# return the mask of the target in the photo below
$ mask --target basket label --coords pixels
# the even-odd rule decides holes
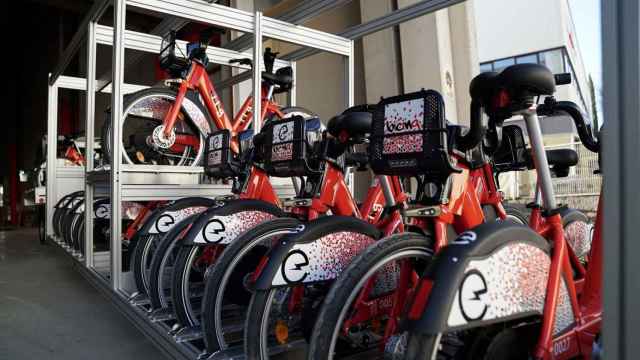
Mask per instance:
[[[284,122],[273,125],[273,144],[277,144],[285,142],[289,142],[294,140],[294,126],[295,122],[291,121],[287,121],[289,122]]]
[[[219,133],[221,134],[214,135],[209,137],[209,148],[212,150],[218,150],[222,148],[223,146],[223,133]]]
[[[289,143],[274,145],[272,148],[271,161],[284,161],[293,159],[293,143]],[[291,131],[292,135],[294,133]],[[275,137],[274,140],[275,142]]]
[[[215,150],[217,151],[213,151],[208,154],[208,159],[207,164],[210,166],[220,165],[222,162],[222,151],[220,150]]]
[[[384,134],[387,135],[392,135],[423,130],[424,112],[424,99],[420,98],[396,103],[387,104],[385,107]]]
[[[383,139],[383,154],[391,154],[412,153],[421,152],[423,148],[423,135],[419,133],[417,134],[412,134],[390,137]]]

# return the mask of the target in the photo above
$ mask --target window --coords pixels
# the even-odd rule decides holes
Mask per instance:
[[[481,73],[485,72],[489,72],[493,71],[493,67],[491,62],[487,63],[485,63],[480,65],[480,71]]]
[[[494,71],[498,72],[502,70],[507,67],[515,64],[514,58],[507,58],[509,59],[498,60],[494,62]]]
[[[540,64],[544,65],[549,68],[552,73],[556,74],[565,72],[564,68],[563,53],[561,49],[552,50],[543,52],[539,54],[540,60]]]
[[[537,54],[532,54],[530,55],[520,56],[516,58],[516,62],[517,64],[534,63],[538,63],[538,59]]]

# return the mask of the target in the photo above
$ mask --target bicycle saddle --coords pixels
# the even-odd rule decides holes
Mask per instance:
[[[290,67],[279,68],[275,73],[262,72],[262,80],[272,85],[276,85],[280,87],[280,88],[284,88],[289,89],[293,83],[292,68]]]
[[[368,112],[348,112],[336,116],[329,120],[327,127],[327,131],[334,137],[339,138],[344,132],[351,138],[363,138],[367,134],[371,132],[372,124],[372,114]]]
[[[501,73],[493,72],[488,72],[482,73],[477,76],[471,81],[469,90],[470,94],[473,99],[480,99],[485,106],[498,89],[506,89],[512,97],[518,98],[530,96],[551,95],[555,92],[556,80],[554,76],[549,69],[542,65],[536,64],[517,64],[505,68]]]
[[[556,80],[554,76],[548,68],[542,65],[536,64],[518,64],[507,67],[499,74],[497,79],[500,86],[504,88],[513,96],[521,97],[527,96],[552,95],[555,91]]]

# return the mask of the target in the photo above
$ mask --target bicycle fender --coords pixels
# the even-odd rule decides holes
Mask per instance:
[[[218,201],[212,199],[199,197],[189,197],[174,201],[166,205],[156,208],[141,227],[138,233],[143,236],[154,234],[164,234],[171,230],[180,221],[193,214],[202,212],[211,207],[219,205]]]
[[[182,245],[188,246],[226,245],[230,243],[241,234],[249,230],[257,225],[266,221],[285,216],[285,213],[278,207],[265,201],[249,199],[237,199],[226,202],[223,206],[211,208],[199,215],[182,240]]]
[[[549,243],[527,226],[498,222],[483,223],[472,230],[463,233],[437,255],[424,277],[432,286],[423,312],[415,318],[410,315],[409,329],[412,331],[428,334],[436,334],[456,330],[486,326],[495,323],[533,316],[542,316],[551,261]],[[554,332],[559,333],[575,322],[565,281],[561,285]],[[425,285],[424,279],[421,286]]]
[[[262,290],[283,286],[293,286],[304,283],[310,283],[326,281],[334,279],[346,268],[353,258],[374,242],[382,237],[382,233],[374,226],[368,223],[351,217],[337,216],[328,216],[310,222],[299,229],[302,231],[283,237],[268,255],[268,260],[255,281],[255,289]]]

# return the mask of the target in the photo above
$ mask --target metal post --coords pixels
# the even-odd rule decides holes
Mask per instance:
[[[604,188],[603,207],[604,279],[603,283],[604,319],[603,335],[605,359],[636,359],[637,325],[640,321],[640,278],[636,275],[640,262],[640,245],[637,227],[640,211],[640,193],[636,187],[640,174],[640,122],[638,118],[640,107],[637,96],[640,89],[640,54],[638,48],[640,40],[640,7],[637,0],[601,1],[602,11],[603,55],[603,107],[604,113],[603,152]]]
[[[58,94],[58,88],[55,84],[48,86],[48,104],[47,127],[47,154],[46,173],[47,177],[46,190],[46,235],[54,236],[52,224],[53,210],[53,206],[58,202],[56,185],[57,171],[57,126]]]
[[[261,130],[261,102],[262,98],[261,83],[262,61],[262,33],[261,28],[262,16],[262,12],[255,12],[254,25],[254,38],[253,65],[253,95],[254,99],[253,112],[253,129],[256,134]]]
[[[292,69],[292,73],[293,81],[292,86],[289,92],[288,101],[288,107],[292,107],[296,106],[297,102],[297,96],[296,92],[297,86],[297,64],[296,62],[292,62],[291,61],[290,66]]]
[[[124,37],[126,18],[126,0],[114,0],[114,36],[112,52],[112,74],[113,74],[111,103],[112,139],[111,147],[112,151],[111,162],[111,279],[113,289],[117,291],[120,289],[122,264],[121,253],[121,220],[122,218],[120,173],[121,161],[121,133],[123,105],[122,86],[124,78],[124,58],[125,52],[124,41]]]
[[[87,27],[87,70],[86,93],[86,163],[85,165],[86,173],[90,173],[94,168],[94,158],[95,104],[96,53],[95,30],[96,22],[90,21]],[[94,213],[93,209],[94,195],[93,183],[86,181],[86,174],[85,176],[85,266],[90,267],[94,267],[93,246],[93,219]]]
[[[351,41],[349,55],[345,59],[345,88],[346,108],[351,108],[354,104],[354,99],[355,95],[354,92],[355,76],[354,41]],[[354,175],[353,171],[349,171],[346,177],[346,181],[351,193],[354,194]]]

